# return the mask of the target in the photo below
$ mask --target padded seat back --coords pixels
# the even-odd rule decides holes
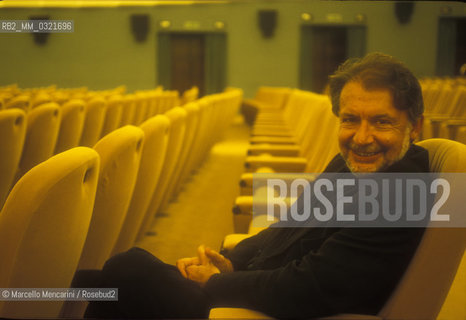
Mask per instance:
[[[158,212],[167,188],[175,170],[181,150],[186,126],[186,111],[180,107],[175,107],[164,114],[166,115],[170,121],[168,137],[168,145],[161,174],[156,188],[151,198],[150,203],[146,212],[138,235],[138,239],[141,239],[151,226],[156,213]]]
[[[180,103],[183,105],[196,100],[197,98],[198,100],[199,91],[198,87],[194,86],[193,87],[183,92]]]
[[[5,109],[18,108],[23,110],[27,113],[30,109],[30,97],[27,95],[19,95],[15,97],[14,97],[8,101],[5,105]]]
[[[99,155],[90,148],[78,147],[56,155],[34,167],[21,178],[12,190],[0,214],[0,288],[69,288],[76,269],[88,230],[93,208],[99,171]],[[63,301],[0,301],[0,317],[11,318],[57,318]]]
[[[54,102],[54,101],[50,95],[48,93],[44,92],[39,92],[39,93],[34,96],[34,97],[30,102],[30,108],[32,109],[40,105],[50,102]]]
[[[164,115],[157,115],[142,123],[140,127],[144,132],[144,141],[138,174],[133,194],[129,208],[117,241],[113,251],[112,255],[128,250],[133,245],[135,241],[153,194],[158,183],[164,160],[167,147],[170,120]]]
[[[122,113],[120,125],[121,126],[132,124],[133,124],[133,120],[135,111],[135,95],[131,94],[128,94],[123,97],[122,109]]]
[[[65,103],[61,108],[61,114],[62,112],[60,127],[58,136],[57,141],[55,147],[55,154],[59,153],[77,146],[79,145],[79,141],[81,137],[83,129],[85,116],[85,104],[83,100],[74,99]]]
[[[92,98],[87,102],[85,110],[85,118],[82,133],[79,144],[82,146],[93,147],[99,139],[102,129],[105,118],[106,111],[106,107],[107,103],[103,97],[99,96]]]
[[[125,126],[112,132],[100,140],[94,147],[101,159],[101,167],[95,203],[91,222],[81,258],[79,264],[79,269],[101,269],[113,250],[119,234],[128,209],[134,188],[138,171],[143,143],[144,133],[140,128],[132,126]]]
[[[12,185],[20,160],[26,133],[26,116],[23,110],[14,108],[14,109],[0,110],[0,178],[0,209],[1,209]]]
[[[26,137],[17,175],[17,180],[34,166],[50,158],[53,154],[58,135],[61,118],[61,111],[59,105],[55,103],[47,103],[31,110],[27,115],[27,120]]]
[[[177,158],[178,162],[176,166],[172,177],[167,187],[167,191],[160,208],[164,208],[168,203],[171,197],[176,194],[177,187],[181,182],[180,180],[183,169],[187,166],[188,159],[191,154],[191,150],[193,143],[194,139],[197,137],[196,132],[197,134],[199,115],[199,108],[197,103],[191,102],[184,106],[183,107],[186,112],[186,120],[185,131],[183,139],[182,146],[178,159]]]
[[[106,111],[104,123],[102,128],[102,132],[100,134],[102,138],[109,133],[113,131],[119,127],[121,121],[122,111],[122,97],[118,95],[113,95],[108,98]]]
[[[132,120],[133,125],[139,126],[137,125],[139,125],[144,121],[146,112],[148,107],[145,94],[141,92],[135,94],[135,105],[134,116]]]
[[[466,241],[466,228],[427,228],[415,255],[403,277],[393,294],[380,313],[383,319],[435,319],[441,309],[462,257],[465,253]],[[454,141],[443,139],[430,139],[417,143],[429,151],[430,168],[431,172],[445,172],[449,173],[466,172],[466,145]],[[456,195],[460,197],[464,190],[456,190]],[[465,214],[462,212],[452,212],[449,214]]]
[[[291,88],[281,87],[272,87],[262,86],[258,88],[255,96],[255,100],[257,100],[267,105],[267,107],[275,109],[283,109],[291,92]]]

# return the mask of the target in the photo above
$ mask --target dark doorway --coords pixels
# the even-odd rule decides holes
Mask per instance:
[[[350,57],[359,57],[365,55],[365,28],[360,26],[303,26],[301,36],[301,72],[300,87],[303,89],[321,93],[325,88],[328,81],[328,76],[332,74],[340,64]]]
[[[204,92],[204,36],[197,34],[172,34],[170,38],[171,71],[170,69],[171,77],[170,89],[177,90],[181,93],[189,89],[193,86],[198,86],[200,94]]]
[[[462,66],[466,64],[466,19],[462,18],[464,19],[459,19],[457,20],[456,31],[456,36],[455,69],[455,75],[459,75]]]
[[[449,18],[440,18],[438,27],[439,29],[438,33],[437,56],[437,65],[436,74],[439,76],[454,76],[460,74],[460,70],[462,65],[466,64],[466,18]]]
[[[158,84],[163,85],[166,89],[177,90],[181,93],[193,86],[198,86],[200,96],[222,91],[225,85],[226,55],[226,36],[222,33],[186,33],[175,32],[171,33],[158,33]]]
[[[313,46],[314,50],[312,51],[310,56],[313,70],[312,77],[313,89],[317,92],[323,92],[329,75],[333,73],[342,62],[344,62],[347,56],[346,48],[347,44],[346,29],[343,27],[334,27],[330,28],[326,27],[315,27],[313,30]]]

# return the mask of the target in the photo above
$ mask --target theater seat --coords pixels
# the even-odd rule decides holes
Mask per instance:
[[[124,223],[113,251],[112,255],[125,251],[131,248],[135,241],[146,211],[159,179],[162,167],[164,162],[168,139],[168,132],[170,123],[168,118],[163,115],[157,115],[142,123],[140,127],[144,132],[144,142],[137,179],[130,205],[128,209]]]
[[[322,319],[401,319],[405,320],[436,319],[444,302],[454,278],[458,267],[465,252],[466,242],[466,228],[427,228],[416,252],[409,266],[397,287],[377,316],[357,315],[337,315]],[[429,139],[417,143],[429,151],[430,168],[431,172],[443,172],[447,173],[466,172],[466,145],[446,139]],[[265,315],[257,312],[239,308],[213,308],[210,314],[209,319],[267,319]],[[464,190],[456,190],[456,196],[460,197]],[[463,214],[463,212],[453,212],[450,214]]]
[[[198,99],[199,94],[199,90],[198,87],[194,86],[189,89],[183,92],[183,93],[180,99],[181,100],[180,103],[182,105],[186,104],[190,102],[194,102],[197,98]]]
[[[108,98],[105,116],[104,122],[101,133],[101,138],[119,127],[121,121],[123,101],[121,96],[117,95],[113,95]]]
[[[65,103],[61,108],[61,114],[62,112],[60,127],[58,136],[57,141],[55,147],[55,154],[59,153],[74,147],[78,146],[80,138],[82,134],[85,116],[85,104],[83,100],[77,99],[72,99]]]
[[[165,209],[172,197],[176,195],[177,191],[177,184],[181,185],[180,176],[184,168],[187,167],[188,158],[192,155],[191,150],[192,145],[197,132],[199,119],[199,108],[197,103],[192,102],[182,107],[186,111],[185,128],[184,135],[182,139],[182,144],[180,152],[177,158],[177,163],[174,170],[171,178],[167,186],[167,190],[160,206],[160,210]]]
[[[85,113],[85,117],[84,124],[80,141],[79,145],[89,147],[93,147],[96,143],[99,140],[105,118],[106,110],[106,102],[103,97],[97,96],[88,101],[86,105]]]
[[[100,140],[94,147],[101,158],[101,166],[95,204],[91,222],[82,255],[77,269],[101,269],[109,257],[119,235],[129,204],[135,184],[143,145],[144,134],[141,129],[133,126],[125,126],[112,132]]]
[[[19,109],[0,110],[0,178],[0,211],[10,190],[20,159],[25,138],[26,128],[26,120],[24,110]]]
[[[458,131],[456,137],[456,141],[460,142],[464,144],[466,144],[466,126],[463,127],[458,129]]]
[[[34,167],[21,178],[12,190],[0,215],[0,288],[69,288],[78,263],[88,229],[95,197],[99,168],[99,155],[90,148],[79,147],[61,153]],[[16,302],[0,301],[0,318],[57,318],[63,301],[14,301]]]
[[[26,112],[28,112],[30,108],[30,97],[27,95],[18,95],[9,100],[5,105],[4,109],[18,108],[23,110]]]
[[[133,94],[128,94],[123,97],[122,109],[122,113],[120,125],[121,126],[133,124],[133,120],[136,106],[135,95]]]
[[[175,170],[182,147],[184,135],[186,128],[186,111],[180,107],[175,107],[165,113],[170,122],[168,137],[168,145],[162,170],[155,190],[151,198],[151,200],[138,233],[137,239],[141,240],[152,225],[155,216],[159,209],[171,179]]]
[[[134,114],[132,120],[132,124],[136,126],[140,125],[145,119],[145,115],[147,112],[148,106],[146,93],[142,92],[139,92],[135,94],[135,107]]]
[[[30,108],[32,109],[40,105],[51,102],[55,102],[54,101],[50,95],[45,91],[41,91],[37,93],[30,102]]]
[[[61,117],[61,111],[59,105],[55,103],[47,103],[31,110],[27,115],[27,120],[26,137],[17,175],[15,181],[16,181],[29,170],[36,165],[50,158],[53,154],[58,134]]]

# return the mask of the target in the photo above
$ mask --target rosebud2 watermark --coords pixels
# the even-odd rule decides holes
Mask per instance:
[[[254,221],[279,222],[272,226],[281,227],[308,227],[312,226],[341,227],[466,227],[466,215],[462,213],[462,200],[466,185],[466,174],[460,173],[433,174],[429,173],[418,174],[404,173],[393,174],[383,173],[359,174],[346,173],[342,174],[329,173],[325,174],[306,176],[295,174],[255,174],[253,184],[253,216],[266,215],[266,219],[253,219],[253,225],[259,227],[265,225],[254,225]]]

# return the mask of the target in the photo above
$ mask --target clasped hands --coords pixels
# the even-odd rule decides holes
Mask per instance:
[[[184,258],[180,259],[175,263],[182,276],[196,282],[202,286],[206,283],[213,274],[229,272],[233,272],[233,266],[230,260],[217,252],[203,245],[202,245],[197,248],[198,257]]]

